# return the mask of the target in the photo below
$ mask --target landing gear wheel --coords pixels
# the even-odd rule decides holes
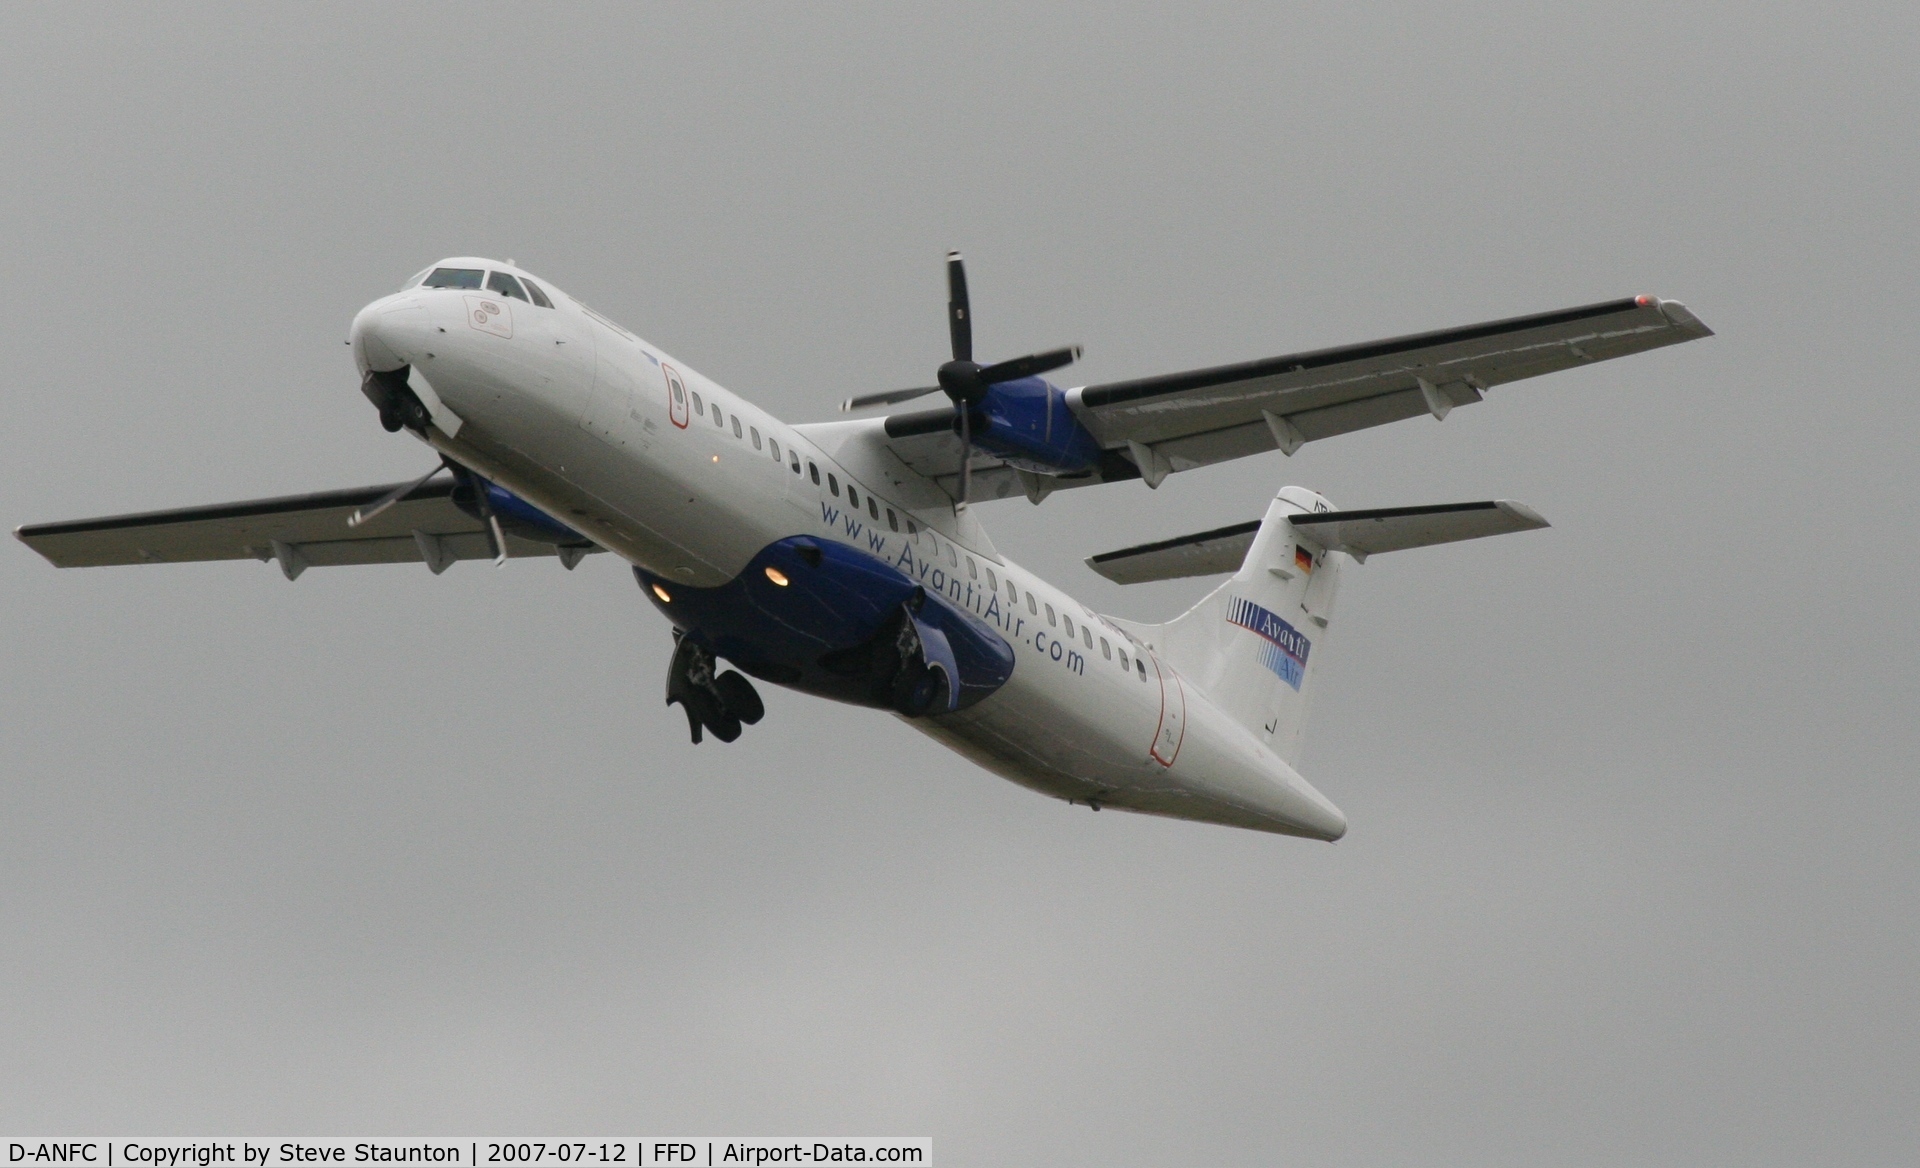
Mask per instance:
[[[703,728],[723,742],[732,742],[741,736],[743,723],[758,722],[764,715],[764,706],[751,683],[738,672],[730,670],[715,677],[715,655],[691,636],[682,634],[679,639],[670,665],[666,700],[669,705],[680,704],[687,716],[691,741],[695,744],[701,743]]]
[[[749,680],[737,671],[729,670],[714,678],[714,689],[723,707],[741,723],[751,725],[761,720],[765,712],[763,701]]]
[[[382,409],[379,414],[380,420],[383,427],[387,432],[392,433],[398,432],[403,427],[403,423],[397,413],[390,409]]]

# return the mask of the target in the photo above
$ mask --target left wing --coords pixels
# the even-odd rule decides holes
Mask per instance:
[[[442,478],[425,483],[407,497],[357,527],[348,527],[348,517],[357,509],[376,502],[402,484],[387,485],[22,527],[14,535],[57,567],[73,567],[247,559],[276,561],[290,580],[309,567],[423,561],[437,574],[456,560],[493,558],[487,528],[453,503],[454,481]],[[569,569],[593,547],[563,546],[521,538],[507,531],[504,550],[509,557],[558,556]]]

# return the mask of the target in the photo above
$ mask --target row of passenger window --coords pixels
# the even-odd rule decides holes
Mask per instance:
[[[423,280],[416,278],[418,286],[436,288],[485,289],[546,308],[553,308],[553,303],[543,290],[531,280],[502,271],[488,272],[482,269],[446,268],[434,268]]]
[[[758,427],[744,426],[737,415],[727,415],[718,401],[706,404],[698,391],[684,391],[677,377],[669,376],[669,387],[677,400],[683,392],[690,396],[693,412],[724,430],[729,426],[735,439],[749,438],[755,451],[763,450],[763,440]],[[1030,588],[1024,598],[1029,614],[1037,618],[1043,609],[1050,628],[1063,628],[1069,641],[1078,637],[1090,653],[1095,647],[1096,636],[1090,623],[1083,621],[1077,628],[1071,615],[1039,600]],[[1145,661],[1136,654],[1131,660],[1123,645],[1117,651],[1106,636],[1098,636],[1098,646],[1104,660],[1116,661],[1121,670],[1136,673],[1141,683],[1147,680]],[[842,486],[836,474],[830,470],[823,475],[817,463],[809,458],[804,465],[812,484],[824,487],[833,498],[842,498]],[[864,503],[870,519],[878,523],[883,510],[891,531],[901,532],[902,523],[893,506],[883,506],[869,490]],[[850,481],[845,486],[845,499],[857,513],[863,505],[858,487]],[[1010,604],[1018,605],[1023,598],[1012,577],[1004,581],[1005,594]],[[802,459],[797,449],[787,450],[788,466],[794,475],[802,474]],[[777,464],[783,458],[778,440],[768,434],[764,446]],[[1003,585],[990,565],[985,570],[988,591],[998,593]],[[968,577],[978,583],[981,570],[973,556],[964,555]],[[950,543],[943,548],[950,566],[957,569],[961,557]],[[904,523],[909,538],[918,538],[922,533],[910,518]]]

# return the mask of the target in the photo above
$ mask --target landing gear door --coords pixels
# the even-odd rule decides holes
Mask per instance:
[[[1160,684],[1162,700],[1160,717],[1150,753],[1154,760],[1164,767],[1173,765],[1183,740],[1185,711],[1184,689],[1179,676],[1155,656],[1150,656],[1151,660]]]

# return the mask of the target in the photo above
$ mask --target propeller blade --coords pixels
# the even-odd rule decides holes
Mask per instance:
[[[969,498],[971,449],[970,420],[971,409],[963,406],[960,410],[961,434],[962,445],[960,460],[960,495],[956,510],[965,507]]]
[[[895,404],[930,394],[942,392],[938,385],[911,389],[888,391],[851,397],[843,402],[841,408],[843,412],[859,410],[877,406]]]
[[[972,361],[972,341],[969,300],[963,260],[959,251],[949,251],[947,262],[947,272],[949,288],[949,318],[952,353],[954,361]]]
[[[372,519],[408,497],[441,472],[445,465],[444,461],[419,479],[396,488],[370,506],[358,509],[347,518],[348,527],[356,527]]]
[[[981,382],[989,385],[1034,376],[1070,364],[1079,359],[1083,349],[1076,345],[1004,361],[981,369],[978,375]]]
[[[449,461],[445,464],[460,479],[473,489],[476,504],[486,524],[485,530],[496,567],[503,567],[507,556],[507,551],[503,532],[488,493],[489,481],[462,466]]]

